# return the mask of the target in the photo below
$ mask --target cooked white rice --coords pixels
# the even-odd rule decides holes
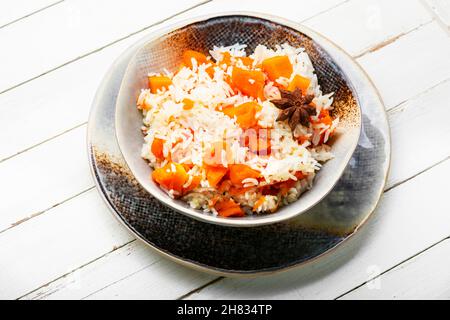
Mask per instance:
[[[148,160],[150,166],[154,168],[162,168],[168,161],[159,161],[150,149],[155,138],[164,140],[163,151],[165,159],[170,155],[171,161],[179,164],[188,163],[193,165],[189,172],[189,178],[183,187],[187,188],[192,182],[192,175],[200,175],[202,179],[199,187],[183,196],[192,207],[217,214],[210,201],[216,191],[210,187],[204,171],[204,159],[205,151],[214,148],[214,144],[225,139],[231,148],[231,154],[221,154],[221,163],[226,169],[230,163],[240,163],[260,172],[261,179],[249,178],[242,181],[244,188],[255,188],[241,196],[233,198],[243,207],[252,208],[262,195],[256,187],[268,185],[289,180],[298,180],[295,173],[301,171],[306,178],[300,180],[281,198],[271,195],[266,197],[253,212],[271,212],[281,205],[286,205],[298,199],[302,193],[311,187],[313,178],[323,162],[333,158],[330,147],[325,144],[340,120],[335,119],[331,125],[314,122],[309,128],[300,125],[292,132],[286,122],[276,121],[280,111],[270,100],[280,98],[280,92],[277,85],[287,86],[297,74],[312,80],[306,93],[315,95],[313,102],[319,115],[323,109],[330,110],[333,102],[332,94],[322,94],[311,60],[303,48],[294,48],[286,44],[270,49],[262,45],[257,46],[252,55],[253,68],[269,57],[284,55],[288,57],[293,67],[291,78],[279,78],[275,82],[267,82],[264,88],[264,100],[253,98],[234,91],[226,81],[226,76],[231,75],[233,67],[217,65],[212,62],[221,60],[224,52],[229,52],[232,57],[245,57],[245,45],[236,44],[228,47],[215,47],[210,52],[212,59],[211,63],[198,65],[194,58],[192,68],[184,67],[175,74],[164,72],[171,78],[172,82],[168,89],[152,93],[147,89],[143,89],[137,101],[138,107],[143,111],[145,140],[142,149],[142,157]],[[235,118],[231,118],[220,111],[224,105],[238,105],[255,100],[262,108],[256,115],[259,128],[267,128],[271,130],[272,155],[266,156],[255,156],[249,152],[249,148],[240,144],[240,139],[245,132],[237,123]],[[195,103],[190,111],[183,108],[183,99],[189,99]],[[208,74],[207,68],[213,66],[215,75],[211,78]],[[243,69],[248,68],[237,59],[236,66]],[[297,141],[298,137],[307,137],[306,141],[302,144]],[[171,197],[179,196],[172,190],[166,190]]]

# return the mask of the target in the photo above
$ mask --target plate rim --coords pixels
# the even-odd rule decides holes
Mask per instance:
[[[247,278],[282,273],[305,266],[333,253],[340,247],[354,237],[367,223],[378,206],[384,191],[391,167],[392,150],[391,131],[389,124],[384,102],[378,90],[373,81],[359,63],[341,47],[328,38],[304,25],[276,15],[259,12],[237,11],[215,12],[184,19],[180,21],[158,29],[148,34],[144,35],[129,46],[113,61],[101,81],[96,91],[89,114],[88,121],[86,139],[87,152],[90,171],[96,187],[112,215],[136,238],[158,254],[188,268],[217,276],[237,278]],[[302,29],[308,31],[307,37],[312,34],[320,37],[331,44],[350,60],[369,84],[383,110],[380,114],[386,126],[386,157],[383,181],[376,195],[376,200],[362,220],[351,233],[345,236],[342,240],[316,256],[307,260],[283,267],[248,271],[218,268],[172,254],[155,246],[133,229],[115,209],[111,204],[97,178],[93,148],[95,147],[91,144],[92,127],[93,123],[92,118],[97,108],[98,102],[108,79],[119,62],[125,55],[137,50],[144,43],[149,41],[165,32],[169,32],[183,26],[208,19],[234,15],[260,18],[287,26],[295,30]],[[233,228],[233,226],[221,225],[227,228]],[[363,114],[361,107],[360,118]],[[363,126],[361,121],[361,131]],[[124,75],[127,68],[124,69]]]

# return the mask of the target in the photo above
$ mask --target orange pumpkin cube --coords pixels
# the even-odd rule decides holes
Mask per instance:
[[[256,71],[246,70],[236,67],[234,67],[232,73],[232,83],[235,88],[239,90],[244,94],[250,96],[254,98],[259,98],[264,99],[264,92],[265,78],[264,74],[260,71]]]
[[[163,167],[154,170],[152,174],[152,178],[162,187],[167,190],[173,190],[181,194],[183,190],[183,186],[186,182],[188,178],[188,173],[187,175],[185,168],[181,164],[170,162]]]
[[[208,62],[207,57],[207,56],[200,52],[192,50],[188,50],[183,53],[183,64],[188,67],[191,68],[192,68],[192,59],[194,59],[197,61],[197,65],[200,65]]]
[[[264,60],[262,63],[262,67],[263,71],[267,74],[270,80],[275,81],[279,78],[282,77],[286,78],[290,78],[293,71],[293,67],[288,57],[286,56],[276,56]]]
[[[241,128],[246,129],[253,127],[257,124],[256,113],[261,110],[261,106],[255,102],[247,102],[235,107],[230,107],[223,108],[222,112],[232,118],[236,115],[236,120]]]
[[[155,157],[159,160],[163,160],[164,158],[163,149],[165,140],[157,138],[154,138],[154,139],[151,146],[151,151]]]
[[[302,91],[303,95],[305,95],[310,85],[311,81],[310,79],[303,77],[299,75],[295,75],[293,79],[290,83],[288,87],[289,92],[290,91],[294,91],[297,87],[298,88]]]
[[[159,90],[167,89],[172,83],[171,79],[169,77],[165,76],[151,76],[149,77],[148,78],[148,82],[151,93],[155,93]]]
[[[206,173],[206,177],[211,187],[216,187],[222,179],[227,173],[228,169],[222,166],[207,166],[205,167]]]
[[[245,214],[241,207],[234,200],[230,199],[226,199],[224,200],[219,200],[214,206],[220,216],[225,217],[232,217],[230,216],[241,217],[245,215]]]
[[[242,181],[248,178],[252,178],[256,179],[260,176],[260,172],[253,169],[246,165],[242,164],[234,164],[229,166],[230,174],[229,172],[231,182],[234,184],[239,185],[237,184],[242,184]]]

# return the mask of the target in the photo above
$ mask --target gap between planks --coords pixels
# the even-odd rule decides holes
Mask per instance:
[[[0,93],[1,94],[5,93],[48,74],[61,68],[98,52],[148,29],[163,23],[175,17],[213,1],[214,0],[207,0],[202,2],[158,22],[128,35],[99,48],[67,62],[61,65],[51,69],[39,75],[22,82],[1,92]],[[365,51],[363,53],[352,56],[355,60],[364,56],[375,52],[413,32],[433,22],[435,20],[431,20],[416,27],[415,28],[389,39],[384,41]],[[88,122],[86,121],[73,127],[26,148],[19,151],[0,160],[0,164],[3,162],[34,148],[42,144],[52,140],[62,135],[80,127],[86,124]],[[349,2],[351,0],[347,0],[338,4],[337,4],[330,8],[305,19],[300,21],[299,23],[304,23],[318,16],[343,5]],[[409,100],[402,101],[390,109],[393,109],[413,98],[412,96]],[[446,78],[446,80],[433,86],[433,87],[427,89],[425,92],[430,90],[444,82],[450,80]],[[422,92],[418,94],[419,96]]]
[[[214,0],[205,0],[179,12],[169,16],[157,22],[145,27],[138,30],[118,39],[111,42],[103,46],[89,52],[81,55],[60,65],[57,66],[37,75],[1,91],[0,90],[0,94],[2,94],[10,91],[36,79],[77,61],[100,51],[113,45],[126,39],[139,33],[143,32],[148,29],[154,27],[163,23],[173,18],[196,8]]]
[[[87,262],[68,272],[55,279],[54,279],[35,289],[15,299],[15,300],[19,300],[24,298],[24,297],[37,291],[47,286],[53,282],[64,278],[67,277],[77,271],[82,269],[87,266],[99,260],[116,251],[136,241],[136,239],[127,242],[119,246],[118,246],[96,258]]]
[[[72,196],[63,199],[57,203],[44,209],[37,212],[33,213],[26,217],[11,224],[10,227],[0,230],[0,234],[35,217],[45,213],[50,210],[77,197],[78,196],[87,192],[95,187],[93,184],[88,187]],[[385,188],[383,193],[386,193],[407,182],[423,174],[446,161],[450,159],[450,154],[440,159],[436,159],[436,161],[432,163],[423,169],[411,175],[404,178]],[[419,94],[413,97],[408,100],[409,101],[416,99],[421,96],[425,95],[429,92],[436,88],[445,84],[450,81],[450,78],[449,78]],[[387,112],[389,118],[398,112],[407,101],[401,103],[398,105],[389,109]],[[87,122],[83,122],[85,123],[79,125],[60,134],[54,137],[55,138],[84,126],[86,126]],[[40,145],[53,139],[54,138],[50,138],[41,143],[27,149],[26,151],[30,150]],[[0,165],[3,161],[3,160],[0,160]],[[13,157],[4,160],[4,161],[8,160]]]
[[[187,12],[214,1],[215,0],[205,0],[177,13],[167,17],[155,23],[136,31],[89,52],[79,56],[60,65],[50,69],[37,75],[14,85],[1,91],[0,90],[0,94],[2,94],[12,90],[32,81],[38,78],[48,74],[61,68],[77,61],[100,51],[113,45],[117,43],[127,39],[148,29],[154,27],[174,18]],[[299,23],[304,23],[312,19],[347,3],[352,0],[344,0],[344,1],[334,5],[331,7],[321,11],[308,18],[299,21]],[[35,12],[33,14],[44,10],[65,1],[66,0],[62,0],[54,4],[50,5]],[[32,15],[32,14],[23,17],[24,18]],[[22,18],[16,20],[22,20]]]
[[[95,188],[95,186],[91,186],[87,188],[51,206],[43,210],[34,213],[22,219],[11,224],[10,227],[0,230],[0,234],[1,234],[17,226],[45,213],[73,199],[77,198],[77,197],[86,193]]]
[[[371,282],[379,278],[388,273],[394,269],[399,267],[404,264],[419,256],[423,254],[427,251],[432,249],[437,246],[449,240],[450,240],[450,236],[447,237],[431,245],[408,258],[387,269],[378,275],[372,278],[371,278],[357,286],[349,290],[335,298],[334,300],[338,300],[344,297],[354,291],[360,288],[366,284]]]
[[[73,60],[66,63],[65,64],[48,71],[39,76],[49,73],[63,66],[73,62],[93,53],[97,52],[107,47],[125,39],[135,34],[143,31],[151,27],[159,24],[175,16],[183,13],[211,1],[205,1],[205,2],[198,4],[175,15],[167,18],[159,22],[131,34],[130,35],[117,40],[103,47],[93,51],[85,55]],[[415,29],[401,35],[394,37],[393,41],[387,41],[383,43],[384,45],[377,46],[373,49],[369,49],[367,53],[376,51],[389,44],[393,42],[399,38],[419,28],[424,25],[420,25]],[[185,298],[191,294],[201,290],[209,285],[219,281],[222,278],[218,278],[180,297],[181,298]],[[65,133],[78,127],[85,125],[85,123],[83,123],[58,135],[54,137],[48,139],[38,144],[39,145]],[[427,171],[433,167],[449,159],[448,158],[428,168],[414,176],[415,177]],[[413,178],[413,177],[403,181],[388,189],[386,192],[391,190],[401,184]],[[341,5],[349,1],[348,0],[333,7],[333,8]],[[24,81],[22,84],[28,82],[38,77]],[[33,145],[32,147],[25,149],[21,153],[26,151],[34,147]],[[64,202],[74,198],[72,197],[62,201]],[[20,84],[7,90],[13,89],[21,84]],[[305,21],[314,18],[312,17],[304,20]],[[8,157],[8,159],[14,157],[14,156]],[[328,11],[327,9],[321,13]],[[43,211],[43,213],[51,208]],[[314,16],[322,14],[320,13]],[[6,160],[5,158],[1,161]],[[88,189],[89,191],[92,187]],[[83,264],[80,268],[84,266]],[[331,10],[332,8],[328,9]],[[398,104],[401,105],[402,103]],[[90,262],[85,265],[90,263]]]
[[[356,60],[368,54],[374,53],[375,52],[391,44],[392,44],[403,37],[421,28],[434,22],[434,18],[432,20],[422,23],[414,28],[406,32],[401,33],[391,38],[385,40],[358,54],[352,57]]]
[[[20,21],[34,15],[43,11],[47,9],[57,5],[60,4],[66,0],[61,0],[56,2],[55,2],[36,10],[29,13],[25,15],[8,22],[0,26],[0,29],[4,28]]]
[[[366,283],[373,280],[379,276],[384,274],[410,260],[416,256],[430,249],[444,241],[450,237],[447,237],[442,240],[438,242],[403,260],[397,264],[389,268],[379,275],[354,287],[334,299],[338,299],[351,292],[357,289]],[[87,266],[114,251],[136,240],[135,239],[117,247],[111,251],[106,253],[99,257],[91,261],[86,263],[79,267],[67,273],[62,276],[52,280],[45,284],[22,295],[19,299],[31,294],[43,288],[57,280],[63,278],[72,273]],[[211,285],[212,285],[224,279],[224,277],[218,277],[200,286],[177,298],[178,299],[183,299],[187,298],[193,294],[197,293]],[[449,160],[450,160],[450,156],[447,159],[438,163],[414,176],[416,177]],[[128,275],[128,276],[118,280],[101,289],[95,291],[97,292],[105,288],[124,279],[132,275]],[[411,180],[412,179],[406,179],[404,183]],[[150,266],[145,266],[142,270],[146,268]],[[90,190],[94,188],[94,187],[88,189]],[[397,188],[400,184],[396,185]],[[391,187],[388,191],[392,190]],[[138,273],[134,272],[133,274]],[[94,293],[89,294],[93,295]],[[88,298],[84,297],[83,299]]]

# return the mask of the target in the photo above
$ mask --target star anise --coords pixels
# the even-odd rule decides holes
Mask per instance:
[[[291,130],[294,130],[299,123],[304,126],[308,127],[310,123],[310,116],[316,115],[316,108],[310,105],[315,96],[309,95],[303,96],[300,89],[296,88],[293,92],[282,89],[280,89],[281,99],[270,100],[276,107],[282,110],[277,119],[277,121],[282,121],[287,120]]]

